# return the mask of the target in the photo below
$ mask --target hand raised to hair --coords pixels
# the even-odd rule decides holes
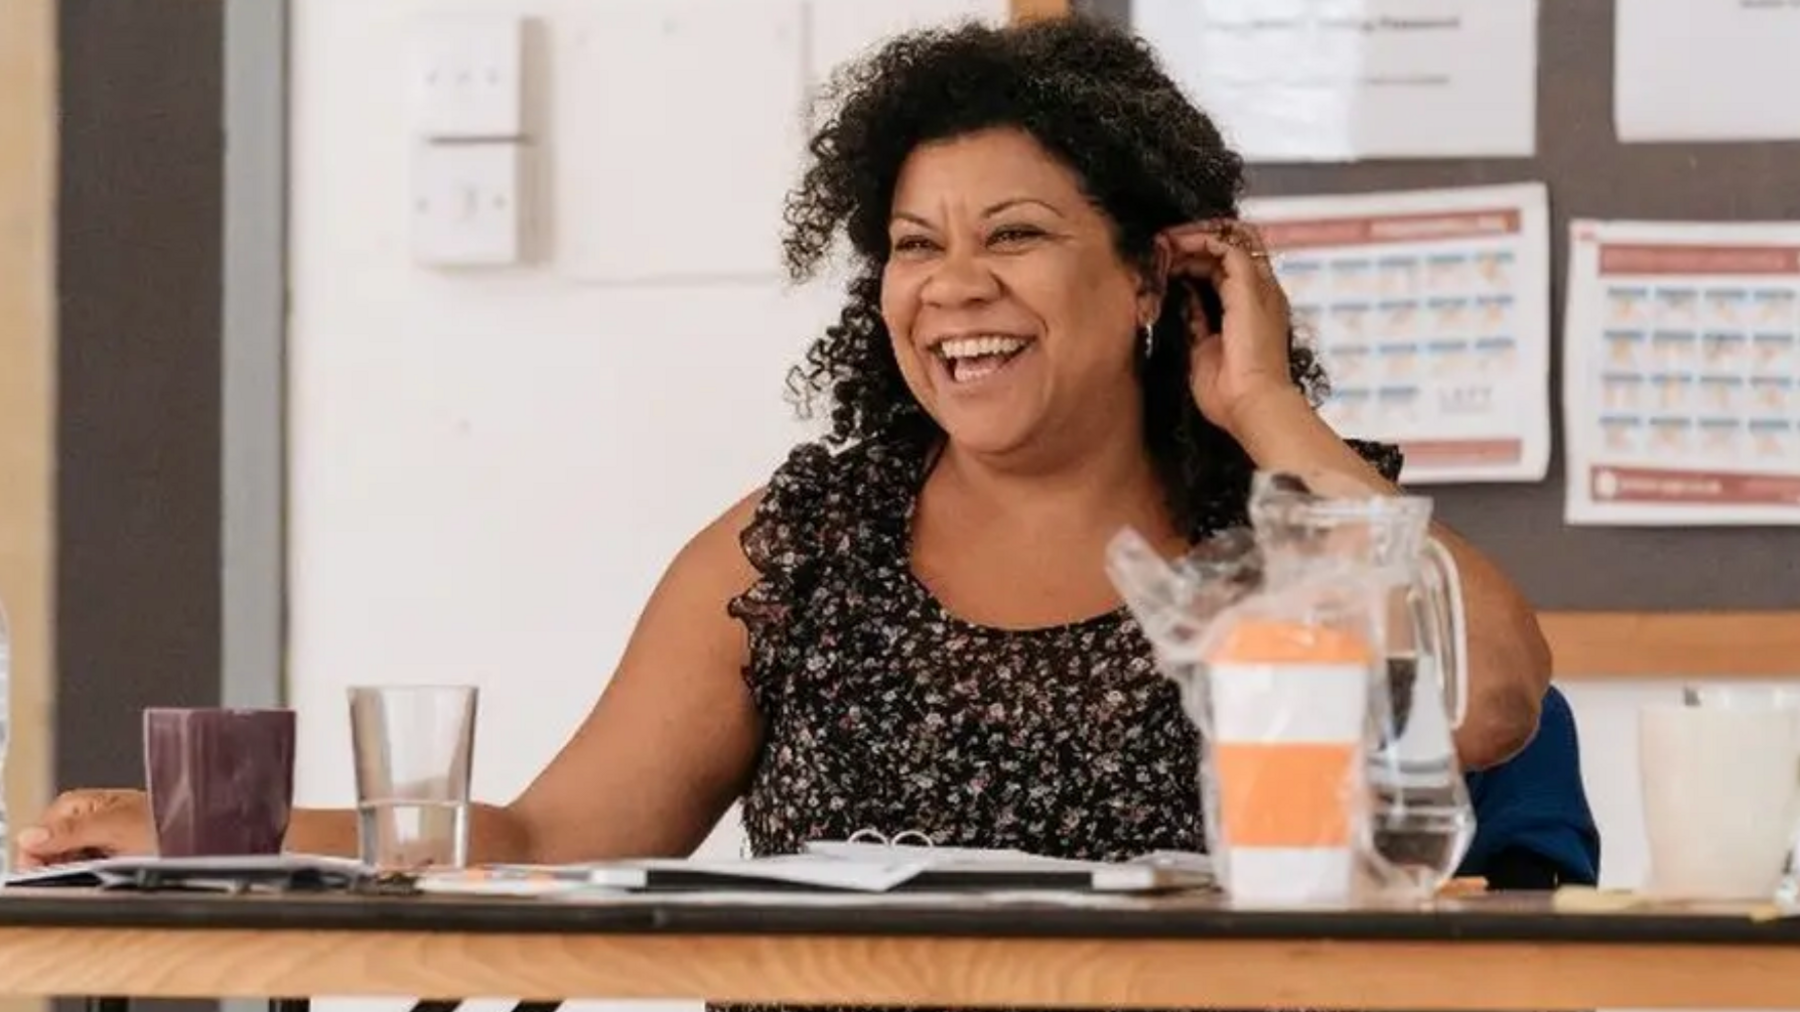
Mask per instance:
[[[1289,361],[1290,307],[1259,239],[1249,225],[1231,219],[1192,223],[1166,230],[1157,238],[1172,293],[1175,280],[1184,278],[1210,285],[1218,294],[1223,309],[1220,332],[1214,333],[1199,305],[1190,306],[1192,353],[1191,387],[1198,407],[1209,421],[1237,437],[1251,406],[1271,398],[1303,397],[1292,379]]]

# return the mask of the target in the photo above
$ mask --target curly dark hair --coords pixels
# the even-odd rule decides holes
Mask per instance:
[[[832,401],[830,442],[838,445],[878,437],[934,441],[943,435],[903,381],[880,310],[881,275],[889,252],[888,223],[892,197],[903,162],[916,146],[1001,126],[1022,129],[1075,172],[1088,198],[1112,221],[1121,258],[1147,269],[1154,262],[1153,238],[1167,227],[1195,220],[1236,216],[1244,176],[1242,159],[1228,148],[1215,124],[1186,98],[1143,41],[1092,18],[1066,17],[995,27],[971,23],[901,35],[835,75],[822,96],[828,116],[809,142],[810,165],[786,203],[785,263],[796,282],[811,278],[831,253],[841,232],[853,253],[854,270],[840,318],[813,345],[789,378],[790,392],[804,414],[822,396]],[[1253,468],[1241,446],[1199,412],[1190,390],[1189,300],[1171,294],[1154,326],[1151,353],[1140,357],[1147,443],[1178,527],[1194,540],[1238,518],[1214,516],[1220,502],[1242,503]],[[1315,402],[1324,390],[1325,378],[1311,351],[1290,341],[1292,378]]]

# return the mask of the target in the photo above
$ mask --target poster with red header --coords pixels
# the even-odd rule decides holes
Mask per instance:
[[[1347,195],[1268,198],[1246,201],[1243,213],[1261,232],[1290,301],[1300,337],[1315,346],[1332,383],[1320,413],[1341,436],[1398,443],[1405,452],[1404,484],[1541,481],[1547,472],[1550,449],[1548,199],[1544,185],[1534,184]]]
[[[1572,222],[1564,350],[1564,407],[1567,438],[1567,520],[1576,525],[1800,525],[1800,223],[1663,223],[1579,220]]]

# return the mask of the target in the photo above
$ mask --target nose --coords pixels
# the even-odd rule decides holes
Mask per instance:
[[[939,258],[921,288],[921,299],[928,304],[942,308],[990,301],[997,297],[1000,290],[999,281],[985,261],[965,245],[958,244],[962,248],[952,248]]]

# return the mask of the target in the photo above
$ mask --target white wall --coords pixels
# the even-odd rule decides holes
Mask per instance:
[[[673,552],[699,527],[762,480],[794,441],[808,434],[782,398],[785,370],[836,307],[830,291],[788,292],[773,275],[706,284],[593,282],[593,272],[624,261],[682,258],[718,274],[721,248],[773,258],[778,248],[771,212],[797,154],[794,96],[683,52],[619,38],[617,11],[642,11],[652,0],[305,0],[293,6],[290,695],[303,720],[298,791],[303,804],[345,805],[354,797],[343,689],[357,682],[471,681],[483,687],[476,791],[485,799],[509,799],[551,756],[600,692],[646,596]],[[501,272],[448,274],[414,267],[408,243],[411,144],[405,56],[415,13],[519,11],[539,18],[529,94],[542,187],[537,208],[548,245],[535,265]],[[817,0],[796,77],[918,17],[1004,12],[1004,0]],[[769,0],[711,0],[697,5],[729,21],[692,45],[722,62],[746,46],[741,27],[750,8],[790,17],[798,5]],[[659,100],[658,127],[688,134],[650,144],[619,101]],[[743,94],[783,103],[770,129],[747,130]],[[628,94],[580,94],[635,75],[658,82]],[[738,56],[764,73],[786,56],[748,50]],[[735,852],[740,834],[728,823],[709,846]],[[358,1002],[355,1008],[400,1009],[404,1002]]]
[[[472,681],[484,687],[477,791],[489,800],[509,798],[543,765],[597,696],[653,581],[684,538],[759,481],[803,434],[780,395],[784,369],[834,308],[830,293],[787,293],[772,277],[717,284],[590,284],[588,268],[639,247],[666,256],[691,243],[758,249],[754,218],[718,211],[741,231],[721,239],[704,196],[738,178],[746,158],[767,168],[792,155],[792,130],[744,136],[740,111],[726,109],[734,123],[667,122],[672,130],[737,131],[718,162],[694,159],[695,143],[610,145],[592,118],[600,98],[570,89],[630,76],[583,65],[601,17],[624,0],[472,0],[453,9],[525,11],[543,19],[532,108],[546,189],[538,209],[556,222],[544,260],[523,270],[449,275],[414,268],[408,252],[409,118],[403,70],[410,16],[454,6],[417,0],[307,0],[294,6],[293,265],[291,480],[291,697],[303,715],[299,790],[304,803],[345,805],[352,795],[343,688],[355,682]],[[1605,832],[1607,882],[1637,883],[1644,866],[1635,776],[1635,707],[1673,686],[1580,684],[1567,687],[1583,725],[1585,774]],[[1000,13],[1004,0],[820,0],[811,37],[821,64],[914,14]],[[663,90],[687,116],[703,116],[716,89],[732,87],[729,66],[703,76],[669,72],[668,51],[640,56]],[[714,10],[784,7],[769,0],[710,0]],[[727,824],[710,846],[735,851],[738,831]],[[606,58],[631,59],[635,48],[614,43]],[[630,222],[595,220],[611,208]],[[719,54],[719,38],[694,43]]]

